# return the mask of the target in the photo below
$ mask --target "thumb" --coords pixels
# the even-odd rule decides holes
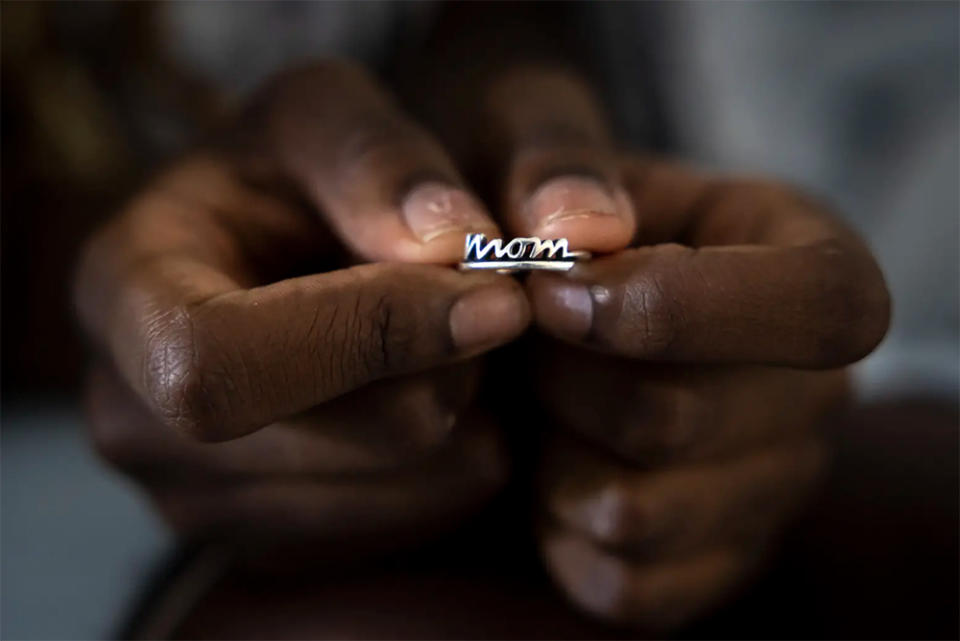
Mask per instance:
[[[441,267],[379,263],[283,281],[263,287],[227,292],[180,312],[153,316],[164,320],[150,329],[153,337],[126,366],[128,380],[140,381],[142,393],[166,423],[200,440],[213,441],[238,437],[285,417],[301,412],[377,379],[430,368],[488,350],[518,336],[529,323],[530,313],[523,289],[513,280],[499,275],[463,274]]]

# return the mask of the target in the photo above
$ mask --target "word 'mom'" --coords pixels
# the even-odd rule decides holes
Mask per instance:
[[[472,269],[487,269],[512,271],[526,269],[538,269],[560,271],[567,271],[574,266],[576,255],[569,250],[567,239],[543,240],[536,237],[527,237],[515,238],[504,244],[503,239],[497,238],[487,241],[484,234],[468,234],[466,238],[464,260],[461,267]]]

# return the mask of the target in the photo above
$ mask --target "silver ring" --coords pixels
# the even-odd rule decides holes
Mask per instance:
[[[494,270],[501,273],[509,273],[528,270],[565,271],[572,269],[576,262],[589,259],[592,254],[584,251],[570,251],[567,238],[544,240],[537,237],[525,237],[515,238],[504,243],[504,239],[495,238],[488,241],[484,234],[467,234],[465,243],[464,258],[459,265],[460,270]]]

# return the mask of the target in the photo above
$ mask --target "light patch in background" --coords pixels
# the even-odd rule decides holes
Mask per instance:
[[[0,634],[3,639],[102,639],[114,636],[150,572],[173,541],[132,485],[108,470],[92,453],[77,409],[68,405],[57,407],[46,401],[4,407],[2,439],[0,445],[0,501],[2,505],[0,536]]]
[[[666,85],[667,110],[678,129],[682,157],[729,172],[778,176],[822,197],[859,230],[874,251],[886,275],[894,302],[893,325],[885,343],[856,369],[860,390],[866,398],[917,395],[955,400],[960,381],[960,313],[958,307],[960,252],[960,195],[958,191],[960,132],[960,6],[955,3],[730,3],[672,3],[666,13],[669,44],[659,62]]]
[[[397,3],[376,0],[364,2],[340,1],[317,2],[175,2],[162,4],[163,42],[174,59],[184,68],[192,71],[232,95],[248,94],[273,74],[292,64],[331,57],[371,62],[383,57],[396,36],[398,17],[408,4],[417,5],[421,3]]]

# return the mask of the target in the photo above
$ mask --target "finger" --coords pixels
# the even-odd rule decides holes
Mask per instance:
[[[335,557],[345,547],[368,544],[372,539],[392,545],[449,529],[488,500],[502,487],[507,475],[506,455],[500,436],[493,423],[479,416],[472,416],[447,444],[415,467],[392,474],[331,482],[318,479],[278,479],[254,483],[195,486],[188,491],[175,487],[160,488],[154,495],[161,510],[177,531],[199,536],[226,536],[233,541],[261,541],[272,542],[311,541],[320,555],[329,554]]]
[[[584,350],[544,339],[535,353],[538,375],[534,377],[542,408],[560,427],[580,434],[618,456],[635,463],[648,466],[670,461],[694,461],[715,459],[731,453],[759,447],[779,439],[802,434],[818,426],[827,413],[837,408],[845,399],[849,390],[846,370],[815,371],[751,366],[709,366],[645,363]]]
[[[807,367],[834,367],[854,361],[869,353],[883,337],[889,321],[889,300],[883,278],[869,252],[849,233],[812,206],[781,190],[749,184],[730,184],[709,189],[689,235],[692,248],[673,244],[636,248],[579,265],[569,276],[536,273],[527,281],[538,326],[557,337],[621,355],[648,360],[757,363]]]
[[[465,234],[472,231],[497,236],[497,228],[478,199],[470,193],[448,155],[431,135],[401,112],[392,99],[360,68],[341,62],[327,62],[286,74],[275,80],[260,97],[254,112],[265,120],[266,142],[281,164],[325,216],[344,243],[365,260],[382,261],[449,263],[461,258]]]
[[[100,455],[116,467],[154,487],[190,485],[300,477],[333,478],[390,470],[417,463],[444,443],[474,395],[479,376],[476,362],[467,362],[435,371],[377,382],[297,416],[276,423],[235,440],[214,445],[199,443],[184,438],[164,426],[110,366],[96,366],[88,378],[86,404],[92,440]]]
[[[502,168],[503,223],[514,235],[569,239],[571,248],[603,252],[619,250],[630,242],[636,225],[632,204],[621,183],[619,168],[609,138],[603,116],[589,88],[573,74],[553,69],[527,68],[509,72],[494,82],[486,104],[491,162]]]
[[[822,468],[824,451],[818,439],[809,439],[786,442],[725,461],[643,471],[632,468],[612,458],[600,456],[574,441],[559,440],[548,455],[544,477],[547,509],[558,519],[596,544],[646,557],[681,554],[695,549],[726,545],[732,542],[762,540],[771,535],[807,494]]]
[[[516,337],[528,323],[527,297],[510,278],[461,273],[438,267],[380,264],[285,280],[260,287],[248,287],[247,263],[239,252],[234,231],[218,222],[217,207],[174,196],[176,189],[170,187],[141,199],[90,244],[78,277],[77,300],[81,317],[93,338],[105,345],[124,378],[167,424],[203,440],[230,439],[310,408],[375,380],[433,367],[474,355]],[[196,180],[195,174],[185,170],[178,180]],[[201,232],[207,224],[215,227],[216,232]]]
[[[690,557],[642,565],[615,556],[594,545],[583,537],[560,528],[552,528],[546,532],[541,543],[548,570],[568,598],[581,609],[600,618],[653,631],[663,631],[686,623],[722,602],[751,569],[752,559],[740,552],[725,548],[705,551]]]

